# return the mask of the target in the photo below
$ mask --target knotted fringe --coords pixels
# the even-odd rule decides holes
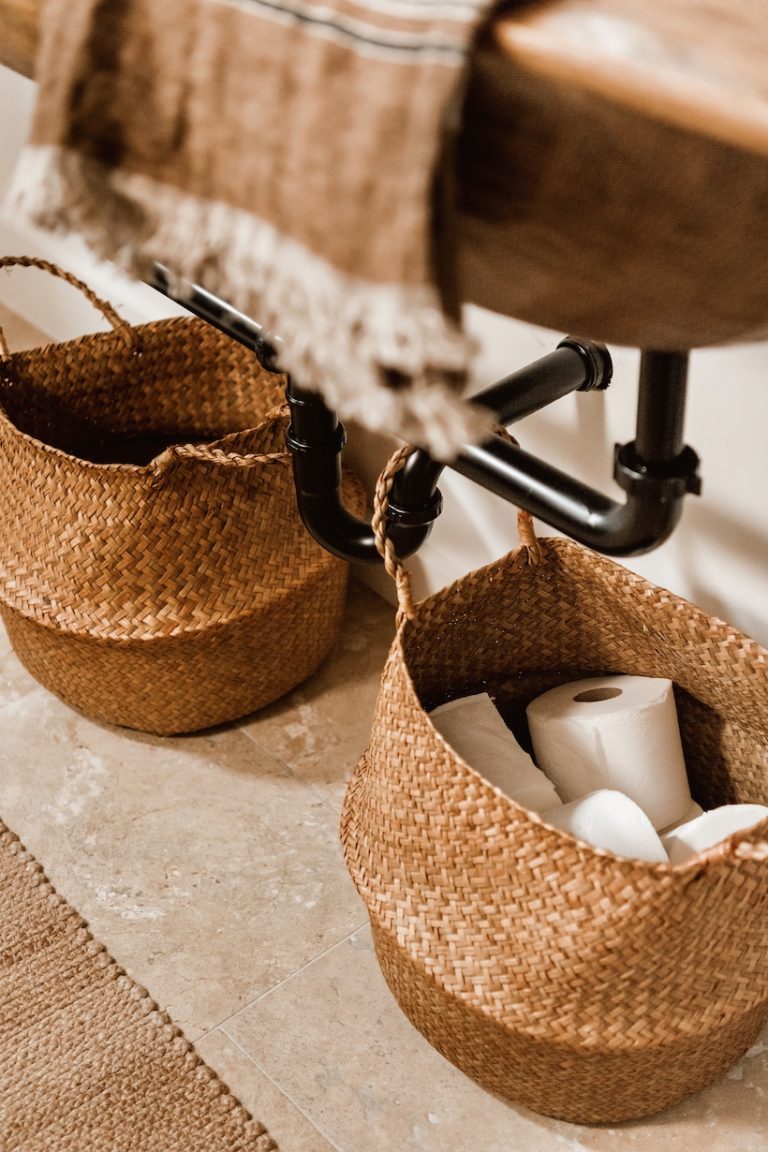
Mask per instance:
[[[430,285],[376,284],[347,276],[263,220],[220,201],[206,201],[136,173],[106,167],[73,151],[59,148],[28,146],[19,159],[7,205],[37,226],[61,234],[78,234],[101,258],[111,260],[137,279],[150,279],[155,260],[169,266],[180,280],[197,283],[232,303],[281,337],[280,366],[303,386],[316,391],[344,418],[355,420],[370,429],[390,432],[429,450],[437,459],[450,460],[463,445],[486,437],[491,429],[490,415],[464,401],[446,381],[466,376],[473,348],[470,340],[443,315],[436,290]],[[386,371],[395,372],[398,386],[386,384]]]

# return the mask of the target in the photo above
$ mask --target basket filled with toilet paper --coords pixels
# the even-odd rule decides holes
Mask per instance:
[[[740,632],[610,560],[560,538],[531,539],[524,546],[415,604],[406,574],[390,551],[388,564],[398,583],[398,629],[381,681],[371,740],[347,790],[340,829],[346,864],[368,911],[378,963],[393,995],[410,1020],[443,1055],[493,1093],[544,1114],[584,1124],[615,1123],[656,1113],[719,1078],[756,1040],[768,1017],[768,652]]]
[[[617,675],[568,682],[538,696],[526,707],[529,753],[507,725],[487,692],[461,697],[432,710],[430,716],[438,732],[467,763],[513,800],[539,814],[549,824],[597,848],[634,860],[678,864],[740,832],[768,820],[768,805],[731,802],[706,811],[691,796],[671,679]]]

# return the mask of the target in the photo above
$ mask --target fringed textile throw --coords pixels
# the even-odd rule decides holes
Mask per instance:
[[[487,427],[478,410],[459,399],[472,348],[437,284],[435,177],[474,34],[491,0],[127,0],[48,0],[38,72],[40,87],[32,135],[16,173],[10,204],[39,227],[82,235],[97,253],[145,279],[155,260],[227,299],[281,337],[281,366],[346,417],[399,434],[445,458]]]

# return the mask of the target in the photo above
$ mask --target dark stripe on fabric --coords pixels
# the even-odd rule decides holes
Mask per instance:
[[[65,143],[77,147],[87,142],[88,151],[95,151],[109,166],[118,167],[126,150],[117,94],[113,79],[118,72],[120,48],[124,39],[128,16],[125,0],[99,0],[94,8],[89,34],[82,48],[82,61],[69,94],[68,131]]]
[[[468,24],[480,13],[488,8],[487,0],[437,0],[437,7],[466,15]],[[435,0],[392,0],[396,6],[413,10],[412,19],[425,19],[425,14],[434,10]],[[244,4],[258,4],[260,0],[240,0]],[[369,6],[365,4],[365,0],[360,0],[358,5],[362,10]],[[370,11],[377,11],[376,6],[370,6]]]
[[[348,40],[353,43],[358,43],[385,50],[389,52],[410,56],[433,55],[441,55],[454,60],[463,60],[467,54],[465,49],[441,40],[429,41],[423,37],[409,42],[392,42],[372,36],[362,35],[330,19],[313,16],[290,7],[286,4],[267,0],[249,0],[249,4],[256,8],[263,8],[311,27],[328,28],[340,37]]]

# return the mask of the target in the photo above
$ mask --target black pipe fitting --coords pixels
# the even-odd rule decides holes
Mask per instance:
[[[644,491],[657,500],[680,499],[687,493],[701,495],[701,481],[698,471],[700,462],[697,453],[687,445],[675,456],[667,461],[651,463],[641,457],[637,450],[637,440],[621,445],[616,444],[614,452],[614,479],[631,496]]]
[[[612,380],[613,370],[612,360],[607,348],[602,344],[592,341],[584,341],[569,335],[561,341],[557,348],[570,348],[576,351],[581,357],[584,362],[585,374],[585,382],[579,387],[578,391],[606,390]]]
[[[647,552],[667,539],[680,519],[684,494],[700,492],[697,454],[683,444],[687,354],[646,352],[642,356],[636,440],[616,448],[615,477],[628,494],[625,503],[619,503],[496,435],[480,445],[467,446],[449,466],[526,510],[567,535],[608,555],[625,556]],[[611,359],[605,348],[569,338],[554,352],[475,397],[474,402],[492,408],[505,426],[571,391],[605,388],[611,377]],[[394,543],[396,527],[418,524],[429,532],[427,521],[438,511],[441,503],[437,485],[444,466],[421,449],[411,455],[393,483],[390,522]],[[327,505],[320,523],[299,495],[308,527],[322,543],[335,514]],[[355,559],[375,559],[374,555],[361,555],[368,550],[359,533],[355,539]],[[332,540],[337,554],[345,554],[337,533]]]
[[[369,524],[350,515],[341,501],[340,425],[319,396],[290,382],[286,393],[293,417],[287,440],[292,452],[299,512],[308,531],[331,552],[350,560],[375,563],[380,560]],[[567,337],[555,351],[497,383],[473,398],[472,403],[491,409],[500,424],[508,425],[571,392],[607,386],[612,370],[610,355],[602,345],[592,345]],[[419,449],[408,460],[395,478],[387,508],[388,533],[401,559],[420,548],[442,508],[442,497],[437,486],[444,465]],[[458,462],[450,466],[462,470]]]
[[[370,523],[351,514],[343,504],[341,486],[342,477],[341,452],[345,442],[344,428],[319,395],[300,387],[289,379],[286,395],[292,416],[286,439],[292,454],[298,510],[307,530],[327,549],[344,560],[374,564],[380,560]],[[442,508],[440,493],[430,493],[426,500],[390,510],[388,533],[399,556],[405,557],[416,551],[428,536],[435,518]],[[424,512],[419,512],[419,504],[424,505]]]

